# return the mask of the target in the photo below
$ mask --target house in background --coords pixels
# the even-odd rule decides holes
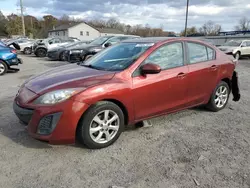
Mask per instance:
[[[48,32],[48,37],[57,37],[65,40],[69,38],[70,37],[77,38],[81,40],[92,40],[98,37],[102,36],[113,35],[113,36],[120,35],[124,35],[124,33],[116,29],[108,28],[95,28],[85,23],[72,23],[74,24],[61,25]]]

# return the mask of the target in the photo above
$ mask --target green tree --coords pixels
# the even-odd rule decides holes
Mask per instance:
[[[19,15],[12,14],[10,15],[8,15],[7,18],[8,21],[6,25],[6,30],[9,35],[20,35],[22,32],[22,28],[21,17],[17,16]]]
[[[0,26],[1,24],[0,31],[0,36],[4,36],[8,35],[6,28],[7,23],[8,21],[1,11],[0,12]]]

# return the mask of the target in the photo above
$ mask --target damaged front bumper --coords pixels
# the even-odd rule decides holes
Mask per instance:
[[[233,73],[231,84],[233,85],[231,85],[233,97],[233,101],[239,101],[241,97],[239,87],[238,74],[235,70]]]

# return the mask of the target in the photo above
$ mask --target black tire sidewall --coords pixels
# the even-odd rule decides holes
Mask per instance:
[[[4,72],[2,73],[0,73],[0,76],[4,75],[7,71],[8,69],[8,67],[6,63],[1,60],[0,59],[0,64],[2,64],[5,68]]]
[[[216,112],[221,110],[225,108],[228,102],[230,93],[230,89],[227,83],[223,81],[221,81],[216,87],[212,94],[212,95],[209,102],[208,108],[211,110]],[[222,106],[224,107],[218,108],[215,103],[216,92],[219,87],[222,87],[220,86],[225,86],[227,89],[228,95],[226,103]]]
[[[48,52],[44,49],[38,49],[36,53],[38,57],[45,57],[46,56],[46,52]],[[43,52],[45,53],[42,53]]]
[[[89,148],[92,149],[98,149],[108,147],[108,146],[113,144],[119,137],[122,132],[123,132],[124,128],[124,115],[121,109],[115,104],[111,102],[105,102],[107,101],[103,102],[100,102],[90,107],[83,116],[83,117],[80,122],[79,126],[77,130],[77,136],[78,140]],[[120,124],[119,129],[117,133],[113,139],[108,142],[104,144],[100,144],[93,141],[89,133],[90,125],[94,117],[103,110],[111,110],[115,112],[118,116],[120,120]]]
[[[27,48],[24,48],[24,54],[28,55],[32,54],[31,53],[30,54],[31,50],[29,47],[25,47]],[[28,52],[30,53],[27,53]]]

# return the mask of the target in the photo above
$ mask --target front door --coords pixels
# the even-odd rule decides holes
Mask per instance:
[[[173,111],[185,107],[187,97],[188,79],[188,66],[184,64],[184,58],[183,45],[180,41],[162,46],[153,52],[148,57],[142,64],[152,63],[156,64],[160,66],[162,70],[160,73],[156,74],[141,75],[139,72],[140,68],[135,73],[133,79],[133,88],[132,95],[134,103],[135,114],[136,120],[139,120],[162,113]]]

